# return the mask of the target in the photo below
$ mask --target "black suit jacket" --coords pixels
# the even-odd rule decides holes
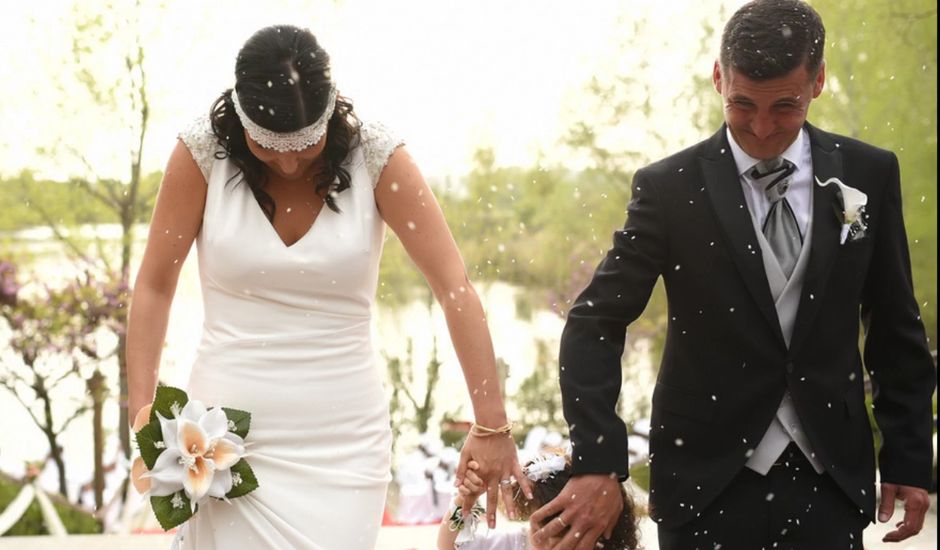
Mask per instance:
[[[867,237],[839,245],[841,203],[834,185],[813,185],[812,246],[790,349],[785,345],[754,230],[724,127],[708,140],[635,172],[626,226],[614,234],[612,247],[569,313],[561,341],[560,378],[565,414],[571,431],[574,473],[612,473],[627,477],[626,428],[614,410],[621,388],[621,363],[626,327],[642,313],[657,279],[662,275],[668,299],[669,322],[662,362],[652,397],[651,464],[651,516],[666,526],[680,526],[705,508],[742,468],[768,428],[787,388],[818,459],[847,495],[871,518],[874,514],[874,445],[864,400],[862,361],[858,347],[860,317],[865,329],[864,364],[875,383],[874,413],[885,440],[878,460],[883,481],[927,488],[932,470],[932,394],[937,380],[912,288],[909,253],[902,217],[898,162],[893,153],[847,138],[827,133],[806,124],[811,143],[814,174],[821,182],[833,177],[868,194]]]

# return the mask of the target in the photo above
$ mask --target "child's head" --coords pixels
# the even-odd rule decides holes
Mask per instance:
[[[517,485],[513,500],[519,515],[519,519],[527,521],[534,512],[557,497],[572,475],[570,459],[561,449],[545,452],[525,464],[523,470],[532,483],[533,500],[527,500]],[[609,540],[600,540],[606,550],[633,550],[638,547],[637,532],[637,524],[633,501],[621,484],[620,486],[624,506],[619,519]]]

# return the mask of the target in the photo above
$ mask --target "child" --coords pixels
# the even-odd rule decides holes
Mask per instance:
[[[511,528],[478,533],[477,525],[485,510],[475,502],[485,490],[485,486],[475,471],[479,465],[471,460],[463,483],[460,487],[448,514],[444,517],[439,527],[438,550],[524,550],[540,548],[532,539],[527,525],[511,524]],[[526,463],[523,469],[526,475],[532,482],[533,500],[529,501],[523,495],[517,484],[513,481],[514,490],[513,501],[520,515],[519,519],[527,522],[531,514],[557,496],[571,476],[570,458],[560,452],[547,452]],[[597,547],[609,550],[633,550],[638,549],[636,516],[632,500],[621,486],[624,503],[623,511],[610,539],[599,541]],[[463,505],[473,505],[471,514],[465,522],[462,517]],[[558,541],[548,541],[548,548]]]

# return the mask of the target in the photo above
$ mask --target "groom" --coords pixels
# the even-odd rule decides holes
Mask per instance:
[[[669,304],[669,325],[662,362],[652,400],[650,515],[658,524],[661,549],[861,548],[863,528],[875,518],[874,447],[865,404],[863,362],[858,350],[859,319],[864,326],[864,363],[874,386],[874,414],[884,438],[877,460],[881,476],[880,522],[889,521],[897,499],[904,500],[904,519],[885,539],[899,541],[916,534],[923,524],[932,465],[932,394],[937,381],[912,287],[908,249],[902,217],[898,161],[893,153],[806,124],[807,109],[825,85],[824,28],[816,11],[799,0],[756,0],[740,8],[726,24],[712,80],[723,100],[725,124],[712,138],[636,172],[626,225],[569,314],[560,348],[560,382],[573,445],[574,476],[562,494],[532,517],[532,529],[541,540],[563,536],[551,549],[599,548],[620,512],[618,481],[627,478],[627,433],[616,413],[625,328],[642,313],[657,279],[663,276]]]

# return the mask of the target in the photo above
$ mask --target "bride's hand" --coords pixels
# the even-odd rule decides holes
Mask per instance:
[[[498,493],[501,494],[507,512],[512,520],[516,515],[516,509],[513,502],[513,492],[515,484],[508,481],[514,478],[528,499],[532,500],[532,492],[530,482],[523,472],[517,457],[517,449],[511,436],[504,435],[482,436],[470,434],[463,446],[456,474],[456,485],[460,487],[466,474],[468,461],[473,460],[479,464],[479,468],[476,472],[486,486],[487,499],[486,504],[487,521],[490,528],[495,528]]]

